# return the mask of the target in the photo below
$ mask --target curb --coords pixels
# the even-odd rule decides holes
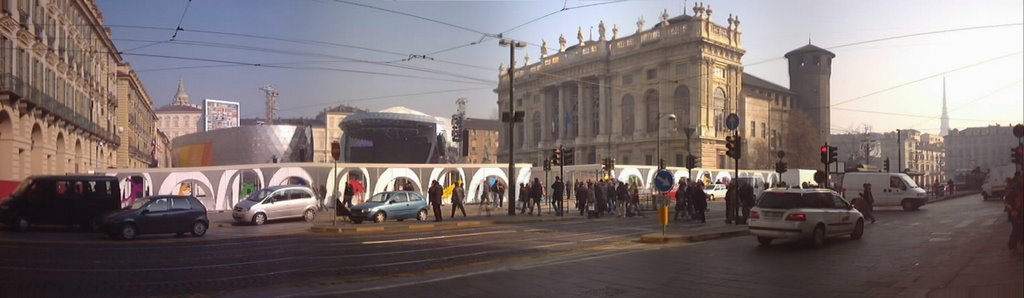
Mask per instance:
[[[527,224],[549,222],[556,222],[582,220],[586,218],[562,217],[557,217],[553,218],[543,218],[520,220],[511,219],[495,220],[478,220],[415,224],[384,226],[375,226],[345,227],[323,226],[312,226],[309,231],[316,233],[338,233],[342,234],[357,233],[390,232],[422,231],[448,229],[468,227],[480,227],[493,225],[512,224]]]
[[[746,235],[750,234],[748,230],[744,229],[745,230],[723,231],[719,232],[701,233],[689,235],[669,234],[654,233],[642,235],[640,239],[640,243],[649,243],[658,244],[680,242],[687,243],[698,242],[716,239]]]
[[[944,201],[949,200],[960,198],[972,195],[980,194],[980,191],[969,191],[971,192],[967,192],[951,195],[953,196],[946,196],[932,200],[928,201],[929,205],[931,203]]]

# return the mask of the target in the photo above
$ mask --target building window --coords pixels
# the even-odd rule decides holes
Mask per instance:
[[[683,167],[685,166],[685,162],[683,154],[675,154],[675,162],[674,166],[679,167]]]
[[[713,126],[715,131],[726,131],[725,122],[725,113],[727,109],[725,95],[724,90],[720,88],[716,88],[714,95],[714,122]]]
[[[756,137],[756,125],[755,121],[751,121],[750,133],[750,137]]]
[[[678,119],[675,124],[678,130],[679,131],[683,131],[690,126],[689,120],[690,110],[690,96],[688,87],[684,85],[680,85],[675,89],[673,101],[674,106],[673,109]]]
[[[622,102],[621,116],[622,122],[622,135],[632,135],[634,131],[635,116],[634,113],[634,101],[631,95],[628,94],[623,97]]]
[[[632,84],[632,75],[628,75],[628,74],[622,76],[622,82],[625,86],[626,85]]]
[[[646,73],[647,80],[655,80],[657,77],[657,69],[648,69]]]
[[[647,118],[646,127],[646,132],[655,132],[659,127],[659,122],[658,115],[660,110],[659,107],[658,92],[653,89],[649,89],[645,94],[645,105],[646,111],[645,113]]]
[[[723,79],[727,76],[725,76],[725,71],[723,68],[717,67],[714,70],[714,74],[715,78]]]
[[[685,71],[686,69],[684,64],[677,64],[675,67],[675,74],[677,75],[681,75],[685,74]]]
[[[767,130],[766,123],[764,122],[761,123],[762,138],[766,138],[767,136]]]
[[[648,165],[654,165],[653,158],[654,157],[650,154],[645,154],[645,164]]]
[[[541,119],[540,112],[534,112],[532,119],[532,134],[531,143],[535,144],[541,141]]]

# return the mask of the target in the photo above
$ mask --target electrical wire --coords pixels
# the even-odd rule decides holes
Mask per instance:
[[[187,3],[182,13],[174,33],[170,39],[172,42],[176,38],[179,32],[183,31],[182,27],[183,23],[183,21],[186,15],[191,3],[191,0],[187,0]]]

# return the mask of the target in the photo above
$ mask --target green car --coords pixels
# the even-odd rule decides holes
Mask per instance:
[[[363,203],[352,208],[350,218],[353,223],[360,223],[365,220],[372,220],[378,223],[383,222],[389,219],[396,219],[400,221],[405,219],[414,218],[421,221],[427,219],[428,211],[428,200],[420,193],[408,191],[393,191],[375,194]]]

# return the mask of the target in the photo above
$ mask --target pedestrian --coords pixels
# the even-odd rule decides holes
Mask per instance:
[[[451,197],[452,199],[452,209],[450,218],[454,218],[455,213],[456,209],[460,209],[464,217],[466,217],[466,212],[464,206],[465,195],[465,191],[463,187],[463,183],[461,181],[457,181]]]
[[[501,181],[499,181],[495,184],[497,184],[497,202],[498,208],[502,208],[505,194],[506,190],[507,191],[505,183]]]
[[[734,222],[738,224],[740,222],[737,218],[737,202],[738,200],[735,179],[727,184],[727,189],[725,197],[726,209],[726,218],[725,220],[726,224],[733,224]]]
[[[520,213],[518,214],[525,214],[526,208],[528,204],[529,196],[529,189],[524,183],[520,183],[518,203],[521,207]]]
[[[703,191],[704,186],[702,182],[691,182],[688,188],[688,198],[695,211],[694,220],[698,218],[700,219],[702,223],[706,223],[705,211],[707,207],[707,195]]]
[[[478,187],[480,202],[480,206],[482,207],[486,207],[490,204],[489,197],[489,191],[487,179],[484,179]]]
[[[594,190],[595,194],[596,204],[597,217],[599,218],[607,212],[607,203],[608,205],[607,196],[607,190],[606,183],[600,179],[595,185]]]
[[[586,199],[585,208],[588,219],[592,218],[597,217],[597,202],[595,188],[596,190],[596,184],[592,181],[588,179],[586,183],[585,193],[586,193],[585,197]]]
[[[1019,255],[1023,253],[1020,245],[1024,246],[1024,180],[1018,171],[1007,187],[1007,191],[1004,197],[1004,201],[1011,224],[1011,234],[1007,246],[1014,254]]]
[[[618,205],[619,199],[618,201],[616,189],[617,183],[613,180],[608,180],[606,184],[606,195],[608,202],[608,213],[612,215],[619,215]]]
[[[415,191],[414,185],[413,184],[410,180],[406,180],[402,190],[405,191]]]
[[[581,216],[585,214],[586,209],[587,195],[586,189],[582,181],[577,181],[575,193],[576,193],[576,206]]]
[[[443,217],[441,213],[441,201],[443,193],[443,189],[437,181],[438,180],[433,180],[428,190],[428,197],[432,207],[435,218],[435,222],[441,222]]]
[[[863,214],[866,219],[870,219],[872,224],[877,221],[873,215],[873,206],[874,200],[872,192],[870,183],[863,183],[863,192],[858,194],[863,200],[862,204],[864,208],[862,211],[859,207],[858,210]]]
[[[745,181],[740,183],[738,189],[739,191],[738,195],[741,211],[741,224],[747,224],[751,208],[754,206],[755,202],[753,186]]]
[[[954,183],[952,179],[949,179],[947,182],[947,193],[950,193],[948,194],[953,195],[955,192]]]
[[[530,211],[529,215],[533,215],[534,210],[534,206],[536,206],[537,215],[540,216],[541,214],[541,204],[543,196],[543,186],[539,180],[540,179],[535,177],[530,186],[530,200],[526,203],[529,207]]]
[[[497,199],[498,195],[498,184],[496,180],[494,183],[490,183],[489,189],[490,195],[489,193],[489,197],[493,199],[492,205],[496,208],[498,207]]]
[[[678,183],[678,187],[674,196],[675,200],[675,210],[676,212],[672,220],[678,220],[681,214],[683,218],[687,220],[686,209],[686,200],[687,184],[685,179],[681,178]]]
[[[554,204],[555,212],[557,216],[563,216],[563,195],[565,191],[565,185],[561,180],[560,176],[555,176],[555,182],[551,185],[552,191],[552,199]]]
[[[350,208],[353,206],[352,203],[352,199],[354,195],[354,188],[351,182],[346,182],[345,187],[345,189],[343,195],[342,205],[346,208]]]

